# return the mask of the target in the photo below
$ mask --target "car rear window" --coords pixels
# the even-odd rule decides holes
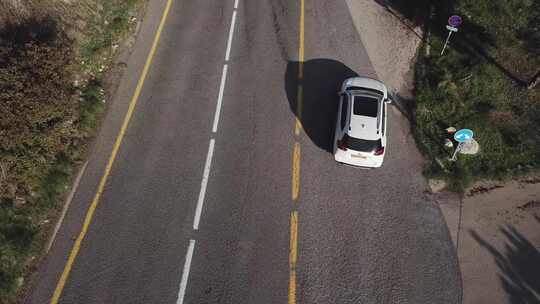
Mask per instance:
[[[370,152],[374,151],[378,148],[381,147],[382,144],[380,139],[376,140],[368,140],[360,139],[353,137],[348,136],[350,135],[345,134],[343,138],[343,141],[345,141],[349,149],[362,152]]]
[[[357,115],[372,117],[377,117],[378,111],[378,99],[372,97],[364,96],[354,96],[354,103],[353,112],[356,116]]]

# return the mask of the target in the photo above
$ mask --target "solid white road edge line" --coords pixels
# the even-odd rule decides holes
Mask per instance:
[[[223,97],[225,85],[227,77],[228,66],[226,63],[223,68],[222,76],[220,86],[218,97],[215,114],[212,131],[214,133],[218,132],[217,131],[220,115]]]
[[[209,177],[214,149],[215,139],[211,138],[209,148],[204,169],[203,176],[201,183],[201,187],[195,214],[193,228],[194,230],[198,230],[201,215],[204,202],[205,195]]]
[[[186,255],[185,262],[183,270],[182,279],[181,277],[180,287],[177,300],[177,304],[183,304],[184,299],[188,281],[191,264],[192,259],[195,245],[195,240],[190,240],[188,248]]]
[[[237,12],[235,9],[233,12],[231,24],[229,34],[226,52],[225,61],[229,61],[230,56],[231,48],[234,32],[236,18]]]
[[[46,253],[49,252],[55,240],[56,236],[68,210],[81,179],[85,171],[88,164],[87,160],[83,165],[75,179],[74,183],[62,209],[59,219],[58,219],[52,234],[46,246]]]

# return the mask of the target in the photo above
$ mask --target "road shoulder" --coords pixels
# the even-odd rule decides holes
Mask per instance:
[[[36,272],[31,275],[23,293],[21,303],[44,303],[48,302],[62,270],[66,259],[78,233],[86,211],[90,204],[96,188],[114,144],[114,138],[116,137],[141,72],[163,10],[164,3],[149,1],[142,13],[132,37],[126,39],[124,48],[115,59],[115,64],[118,68],[112,70],[105,81],[107,90],[106,95],[109,102],[107,111],[98,129],[98,133],[91,144],[91,148],[88,154],[87,166],[78,186],[74,193],[73,199],[60,226],[50,249],[36,267]]]

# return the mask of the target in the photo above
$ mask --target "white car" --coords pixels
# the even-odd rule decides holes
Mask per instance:
[[[384,159],[387,140],[387,106],[391,101],[388,97],[388,91],[385,85],[379,81],[370,78],[360,77],[345,79],[340,94],[340,99],[337,116],[334,140],[334,156],[336,161],[342,163],[354,166],[372,168],[381,167]]]

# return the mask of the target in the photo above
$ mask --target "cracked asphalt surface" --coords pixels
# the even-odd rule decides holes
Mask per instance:
[[[288,303],[290,211],[298,211],[297,303],[461,303],[461,284],[457,257],[440,210],[424,193],[427,186],[421,174],[422,159],[414,145],[408,121],[393,107],[389,112],[389,145],[383,169],[367,171],[337,164],[328,150],[332,136],[338,86],[350,75],[377,77],[353,23],[345,1],[306,0],[305,13],[304,107],[301,118],[296,107],[300,1],[270,0],[248,1],[240,0],[218,131],[213,135],[212,126],[234,0],[175,0],[137,106],[90,227],[61,296],[60,303],[176,303],[189,239],[195,239],[196,243],[184,303]],[[111,150],[113,140],[145,59],[164,4],[151,1],[125,75],[96,143],[96,147],[55,243],[33,277],[24,303],[49,303]],[[291,168],[296,114],[305,128],[298,139],[301,146],[300,197],[295,203],[291,198]],[[210,138],[215,138],[215,148],[199,230],[193,230],[192,225]]]

